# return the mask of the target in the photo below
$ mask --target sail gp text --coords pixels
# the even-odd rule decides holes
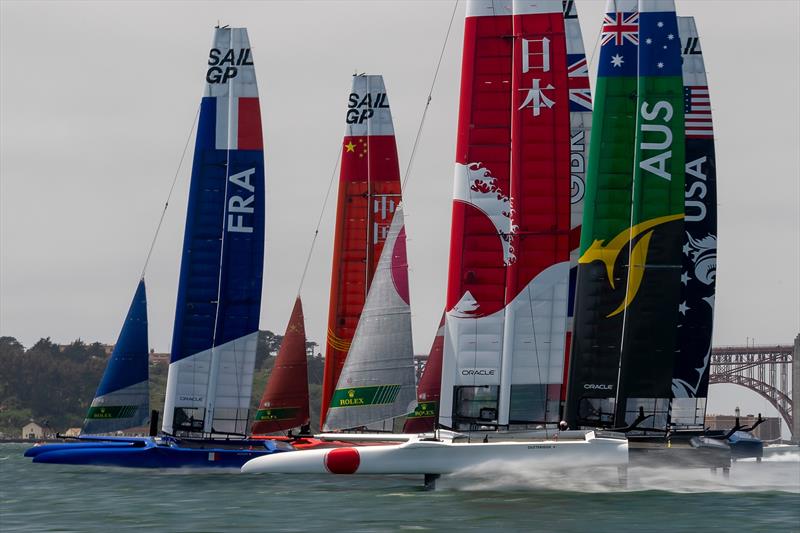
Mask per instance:
[[[250,48],[237,50],[229,49],[224,53],[219,49],[213,47],[210,51],[208,63],[209,67],[207,71],[206,80],[209,84],[225,83],[238,75],[239,67],[253,65]]]
[[[229,181],[234,185],[249,192],[250,194],[241,196],[234,191],[234,194],[228,199],[227,232],[252,233],[254,228],[245,224],[245,215],[253,214],[254,210],[255,194],[254,196],[255,189],[250,181],[252,176],[255,172],[255,168],[252,168],[230,176]]]
[[[375,115],[374,108],[389,108],[387,97],[386,93],[367,94],[362,96],[357,93],[351,93],[348,100],[348,110],[346,116],[346,124],[360,124]]]

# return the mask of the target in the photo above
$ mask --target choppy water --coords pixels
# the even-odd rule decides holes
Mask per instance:
[[[0,444],[0,531],[191,531],[306,531],[319,528],[359,532],[409,529],[430,530],[507,529],[531,531],[701,531],[719,527],[739,531],[800,531],[800,455],[762,462],[736,462],[728,479],[703,470],[632,469],[627,490],[616,485],[616,472],[589,471],[569,476],[520,471],[499,465],[441,479],[435,492],[422,491],[420,478],[409,476],[388,477],[243,475],[233,472],[153,471],[33,464],[22,456],[25,445]]]

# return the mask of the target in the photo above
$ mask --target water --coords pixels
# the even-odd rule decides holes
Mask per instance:
[[[737,531],[800,531],[800,454],[764,462],[735,462],[729,480],[704,470],[631,469],[629,487],[623,490],[615,482],[617,473],[591,470],[570,476],[523,471],[499,465],[441,479],[435,492],[422,491],[420,477],[406,476],[383,477],[243,475],[233,472],[153,471],[33,464],[22,456],[25,445],[3,444],[0,448],[0,531],[120,532],[145,530],[185,532],[212,531],[306,531],[317,528],[337,528],[350,533],[393,530],[512,529],[531,531],[700,531],[712,528],[730,528]]]

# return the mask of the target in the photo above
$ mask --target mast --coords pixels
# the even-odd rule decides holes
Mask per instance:
[[[308,373],[304,319],[301,298],[297,297],[288,324],[271,373],[258,407],[252,429],[252,434],[265,434],[308,425],[310,420],[309,403]]]
[[[264,246],[264,164],[259,101],[252,55],[246,28],[215,28],[207,66],[205,90],[201,105],[190,188],[170,363],[162,429],[166,433],[245,434],[247,430],[260,312]]]
[[[465,23],[455,170],[446,308],[446,322],[439,417],[441,425],[452,427],[480,422],[497,423],[505,299],[506,267],[512,260],[509,188],[512,55],[512,7],[510,2],[472,0],[467,3]]]
[[[401,190],[398,158],[389,102],[382,75],[354,75],[346,116],[346,126],[342,149],[337,215],[331,279],[331,291],[321,410],[321,425],[325,418],[351,343],[396,208],[401,200]]]
[[[401,204],[396,209],[348,355],[341,372],[323,426],[325,431],[364,427],[378,423],[389,423],[382,428],[390,430],[393,419],[413,411],[416,406],[416,397],[409,295],[406,238]]]
[[[85,418],[82,433],[86,434],[109,433],[145,425],[149,419],[149,368],[147,308],[145,283],[143,277],[139,282],[115,346],[93,400]]]
[[[608,0],[602,27],[601,40],[586,180],[576,287],[572,343],[568,374],[565,417],[570,426],[612,426],[621,350],[623,315],[619,307],[625,296],[627,273],[627,252],[631,221],[631,190],[633,177],[636,105],[637,77],[637,51],[639,40],[639,14],[636,0]]]
[[[511,204],[511,247],[515,256],[507,267],[505,317],[498,418],[499,425],[551,422],[558,422],[566,337],[569,284],[571,212],[570,121],[565,27],[561,0],[530,2],[521,0],[513,3],[513,47],[510,190]]]
[[[616,426],[632,424],[643,408],[645,415],[652,415],[639,427],[667,428],[677,341],[678,310],[680,305],[683,239],[685,146],[684,141],[684,101],[681,65],[681,47],[674,4],[671,0],[639,0],[640,11],[635,152],[633,179],[633,202],[628,240],[629,262],[626,297],[618,309],[624,312],[622,347],[615,411]]]
[[[443,314],[436,333],[422,374],[417,385],[417,406],[413,413],[409,414],[403,429],[403,433],[421,433],[434,431],[438,412],[438,405],[441,388],[442,362],[444,343],[445,315]]]
[[[682,285],[681,302],[678,308],[678,347],[672,384],[671,421],[680,426],[704,424],[709,378],[709,365],[711,352],[715,293],[717,234],[717,206],[716,165],[710,96],[700,41],[693,17],[677,17],[681,42],[685,124],[686,165],[685,170],[685,211],[681,281]]]

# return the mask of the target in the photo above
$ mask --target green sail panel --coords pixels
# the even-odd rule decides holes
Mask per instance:
[[[650,417],[639,427],[667,428],[677,343],[677,311],[680,303],[681,287],[684,204],[684,171],[685,160],[683,94],[680,41],[674,3],[666,0],[639,0],[640,9],[635,156],[631,224],[628,241],[629,257],[626,295],[618,310],[624,317],[623,334],[615,422],[617,426],[631,424],[642,410]]]
[[[581,425],[612,426],[621,348],[623,314],[616,311],[625,298],[628,236],[631,223],[631,190],[633,177],[635,142],[638,38],[638,9],[636,0],[612,0],[607,3],[606,15],[603,21],[588,162],[586,170],[584,207],[577,275],[574,315],[574,329],[567,386],[565,419],[574,427]]]

